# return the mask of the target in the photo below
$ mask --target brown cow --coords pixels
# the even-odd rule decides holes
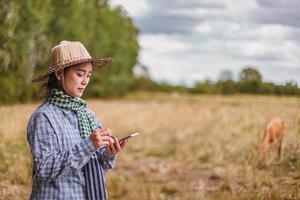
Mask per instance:
[[[284,130],[284,122],[282,119],[278,118],[273,118],[268,124],[265,131],[264,135],[263,142],[260,146],[259,152],[260,154],[259,163],[257,163],[261,166],[267,166],[271,164],[275,161],[280,162],[281,158],[282,138],[283,140]]]

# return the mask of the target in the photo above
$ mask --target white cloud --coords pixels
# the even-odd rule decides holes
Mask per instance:
[[[199,33],[203,35],[208,35],[212,33],[213,33],[214,28],[212,26],[210,23],[205,22],[197,25],[196,26],[194,30]]]
[[[277,82],[283,82],[293,80],[300,84],[300,41],[299,37],[300,29],[287,10],[296,15],[291,5],[285,4],[289,9],[282,10],[276,4],[266,0],[245,0],[241,1],[229,0],[202,1],[192,0],[175,0],[171,2],[164,0],[158,1],[114,0],[114,5],[122,4],[129,13],[135,20],[141,31],[139,38],[141,49],[139,57],[140,61],[148,67],[150,74],[155,80],[191,84],[195,81],[207,78],[216,79],[222,69],[229,69],[237,75],[243,66],[250,65],[256,66],[266,80]],[[280,18],[272,14],[273,9],[282,15]],[[284,15],[290,16],[284,19]]]
[[[171,53],[169,52],[186,50],[188,49],[187,44],[180,40],[176,35],[156,34],[155,35],[151,34],[143,34],[145,35],[141,35],[139,40],[142,48],[146,51],[150,51],[156,54]]]

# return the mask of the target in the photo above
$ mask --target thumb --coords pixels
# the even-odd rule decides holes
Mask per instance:
[[[124,140],[124,141],[120,143],[121,148],[125,147],[127,142],[128,142],[128,139]]]

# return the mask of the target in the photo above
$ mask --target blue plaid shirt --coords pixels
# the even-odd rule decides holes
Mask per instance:
[[[43,103],[32,115],[27,128],[27,139],[30,145],[33,161],[32,189],[30,199],[56,200],[61,199],[65,200],[70,199],[78,199],[83,200],[87,199],[87,192],[85,186],[85,181],[83,169],[84,165],[91,159],[97,157],[102,165],[104,171],[113,168],[116,158],[107,156],[106,148],[96,149],[89,137],[82,139],[79,133],[79,126],[75,112],[73,111],[61,108],[49,103]],[[96,188],[106,187],[104,178],[98,177]],[[97,120],[99,129],[103,125]],[[92,115],[96,118],[95,114]]]

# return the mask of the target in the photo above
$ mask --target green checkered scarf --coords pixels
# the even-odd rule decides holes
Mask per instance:
[[[62,91],[57,89],[51,89],[50,93],[46,96],[46,101],[59,107],[75,111],[76,114],[78,119],[80,131],[80,135],[83,139],[84,138],[88,137],[93,131],[97,129],[97,126],[91,113],[87,108],[87,104],[85,101],[78,97],[73,97],[68,95]]]

